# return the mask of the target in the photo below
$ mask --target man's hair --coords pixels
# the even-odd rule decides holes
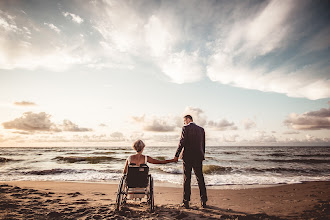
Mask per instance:
[[[133,145],[133,149],[137,152],[140,152],[144,149],[145,145],[143,141],[142,140],[139,140],[135,141]]]
[[[185,115],[184,118],[187,119],[191,119],[189,120],[193,121],[193,119],[191,115]]]

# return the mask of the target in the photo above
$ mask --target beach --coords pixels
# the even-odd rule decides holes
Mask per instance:
[[[181,186],[173,187],[155,186],[155,211],[150,214],[145,200],[139,201],[128,200],[127,204],[119,211],[115,212],[115,203],[118,184],[42,181],[1,181],[0,186],[0,219],[131,219],[135,218],[144,219],[330,219],[330,181],[308,182],[297,184],[283,184],[261,188],[255,187],[246,187],[223,189],[207,189],[209,199],[207,208],[200,208],[198,188],[193,187],[190,210],[178,206],[182,199],[182,190]]]

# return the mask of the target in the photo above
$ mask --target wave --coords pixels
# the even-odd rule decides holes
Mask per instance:
[[[315,174],[326,173],[330,171],[330,170],[309,169],[301,169],[287,168],[283,168],[277,167],[279,168],[248,168],[243,170],[248,172],[255,173],[263,173],[267,172],[280,173],[288,173],[299,174],[297,173],[304,174]]]
[[[105,155],[117,153],[113,151],[109,151],[107,152],[94,152],[91,154],[101,155]]]
[[[254,161],[263,162],[267,162],[284,163],[299,163],[310,164],[314,164],[329,163],[330,161],[330,160],[325,160],[309,159],[302,160],[300,159],[284,160],[278,159],[274,160],[276,159],[254,159]]]
[[[6,162],[13,161],[11,159],[0,157],[0,163],[4,163]]]
[[[298,155],[296,155],[294,156],[301,157],[330,157],[330,154],[302,154]]]
[[[203,165],[203,173],[206,174],[221,174],[229,172],[233,170],[231,167],[224,167],[216,165]]]
[[[16,160],[2,157],[0,157],[0,163],[4,163],[18,161],[22,161],[20,160]]]
[[[238,152],[234,152],[231,151],[227,152],[222,152],[223,154],[232,155],[240,155],[242,154]]]
[[[33,171],[23,172],[23,174],[30,175],[52,175],[66,173],[75,173],[76,171],[77,170],[67,169],[50,169],[52,170],[47,170]]]
[[[161,167],[157,168],[157,169],[166,173],[173,174],[181,174],[183,173],[182,169],[175,168],[171,167]]]
[[[107,156],[103,156],[89,157],[62,157],[60,156],[53,159],[54,160],[71,163],[86,162],[91,164],[95,164],[104,162],[113,161],[122,161],[123,159],[116,158]]]
[[[288,155],[284,153],[271,153],[273,154],[269,154],[266,156],[277,157],[287,157]]]
[[[154,159],[161,160],[166,160],[166,157],[162,156],[157,156],[153,158],[156,158]]]

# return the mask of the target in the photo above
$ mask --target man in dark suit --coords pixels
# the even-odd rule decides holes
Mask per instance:
[[[202,163],[205,158],[205,132],[203,128],[195,124],[191,115],[185,115],[184,118],[184,124],[179,144],[174,159],[178,160],[182,150],[183,167],[184,171],[184,182],[183,205],[185,208],[189,208],[189,204],[191,192],[191,175],[192,169],[194,170],[200,191],[201,205],[204,209],[206,207],[207,195],[203,173],[202,168]]]

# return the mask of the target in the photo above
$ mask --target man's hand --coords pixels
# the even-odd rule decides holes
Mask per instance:
[[[176,157],[173,158],[174,162],[178,162],[178,157],[174,156]]]

